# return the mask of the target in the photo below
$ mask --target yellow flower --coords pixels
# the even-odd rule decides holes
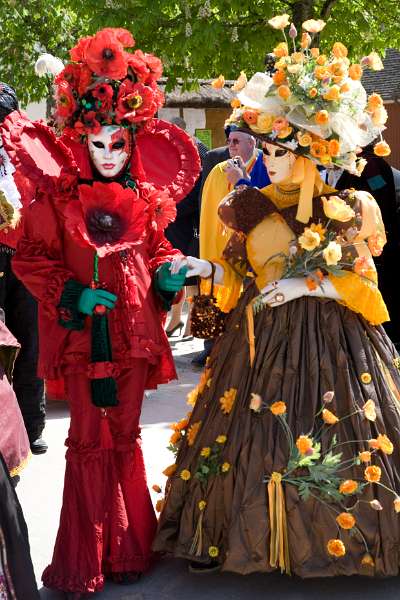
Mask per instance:
[[[191,477],[191,474],[189,470],[185,469],[183,469],[180,474],[180,478],[184,481],[188,481]]]
[[[322,414],[323,421],[327,424],[332,425],[336,424],[339,420],[337,416],[333,413],[327,409],[323,409]]]
[[[236,98],[233,98],[230,103],[231,107],[234,108],[239,108],[241,106],[241,102]]]
[[[198,389],[197,387],[187,394],[187,404],[191,406],[195,406],[199,393]]]
[[[330,219],[342,222],[347,222],[356,216],[355,215],[354,211],[346,202],[346,201],[337,196],[330,196],[329,199],[325,197],[322,197],[323,206],[325,215]]]
[[[390,155],[391,151],[389,146],[385,141],[381,141],[374,145],[374,152],[376,156],[382,157],[386,157]]]
[[[326,125],[329,121],[329,115],[328,111],[324,110],[319,110],[315,115],[315,122],[319,125]]]
[[[199,500],[198,507],[200,511],[203,511],[205,508],[207,503],[205,502],[207,501],[202,500],[200,502]]]
[[[302,133],[298,132],[297,137],[298,142],[301,147],[308,147],[310,146],[312,142],[312,138],[310,134],[306,133]]]
[[[177,431],[181,431],[187,428],[189,422],[189,418],[187,417],[185,417],[178,422],[176,427]]]
[[[214,558],[218,557],[219,553],[219,551],[218,547],[214,546],[210,546],[208,550],[208,553],[210,557]]]
[[[390,455],[393,453],[394,448],[393,444],[389,438],[384,434],[379,434],[377,438],[377,441],[379,449],[385,454]]]
[[[360,80],[362,76],[363,72],[363,70],[360,64],[352,64],[349,69],[349,77],[354,80]]]
[[[337,242],[331,241],[323,251],[322,253],[325,261],[328,266],[337,265],[342,256],[342,252],[341,247]]]
[[[376,438],[372,438],[368,440],[368,445],[369,443],[370,448],[377,449],[379,449],[379,444]]]
[[[237,391],[235,388],[230,388],[229,390],[225,391],[223,396],[221,397],[219,401],[221,406],[221,409],[224,414],[229,414],[231,411],[235,402]]]
[[[165,503],[165,499],[160,499],[156,502],[156,506],[155,508],[157,512],[162,512]]]
[[[332,49],[332,54],[337,58],[342,58],[347,57],[348,53],[346,46],[339,42],[335,42]]]
[[[251,398],[249,408],[255,412],[260,412],[262,405],[262,399],[260,395],[253,393],[251,393]]]
[[[268,133],[270,132],[272,128],[272,124],[274,120],[274,116],[264,113],[259,115],[257,121],[256,126],[260,133]]]
[[[364,472],[364,476],[367,481],[372,483],[375,482],[379,482],[381,478],[381,468],[377,466],[373,465],[366,467],[365,471]]]
[[[324,28],[326,24],[323,20],[318,20],[310,19],[302,23],[302,26],[304,30],[310,33],[319,33]]]
[[[201,421],[198,421],[190,426],[187,433],[187,441],[189,446],[192,446],[194,443],[201,425]]]
[[[227,436],[225,435],[218,435],[215,441],[220,444],[225,444],[226,440],[227,440]]]
[[[317,232],[311,230],[311,228],[306,227],[302,235],[298,239],[300,245],[302,249],[309,251],[313,250],[319,246],[321,242],[321,238]]]
[[[227,472],[229,471],[231,465],[229,464],[231,463],[225,462],[224,462],[221,467],[222,472],[226,473]]]
[[[284,15],[279,15],[272,18],[268,20],[268,24],[275,29],[279,30],[283,30],[284,29],[289,25],[290,20],[290,16],[287,14],[282,14]]]
[[[375,421],[376,419],[376,410],[374,400],[370,399],[364,404],[363,409],[363,411],[365,418],[371,421]]]
[[[323,66],[327,61],[327,56],[323,54],[322,55],[318,54],[317,58],[316,56],[316,61],[318,65]]]
[[[219,77],[211,82],[211,86],[215,89],[221,89],[223,88],[225,83],[225,79],[223,75],[221,74]]]
[[[334,85],[330,87],[329,87],[325,93],[323,95],[323,99],[329,101],[338,101],[340,98],[340,89],[338,85]]]
[[[315,232],[316,234],[317,232],[320,237],[321,241],[325,241],[325,237],[326,229],[322,226],[321,222],[317,224],[313,223],[310,226],[311,231]],[[325,399],[326,394],[332,394],[332,398],[333,400],[334,392],[327,392],[324,396]],[[324,400],[325,403],[328,400]]]
[[[386,123],[388,118],[388,114],[385,108],[383,106],[375,109],[372,114],[371,118],[374,125],[378,127],[382,126]]]
[[[328,553],[333,556],[340,557],[345,555],[346,551],[345,547],[342,541],[338,539],[332,539],[328,541],[327,546]]]
[[[367,553],[362,557],[361,563],[362,565],[374,567],[375,565],[375,563],[371,554]]]
[[[325,66],[321,65],[316,67],[315,66],[314,72],[315,76],[317,79],[322,80],[326,79],[330,77],[330,72],[328,68]],[[321,61],[325,57],[322,56],[318,57],[317,62]]]
[[[372,379],[372,377],[370,373],[368,372],[363,372],[360,377],[362,383],[367,384],[371,383]]]
[[[156,484],[155,483],[152,487],[153,491],[155,491],[157,493],[161,493],[162,490],[160,486]]]
[[[277,137],[279,138],[277,139],[285,139],[289,137],[292,133],[293,132],[293,128],[291,127],[289,127],[282,129],[279,133]]]
[[[172,476],[175,472],[177,468],[177,466],[178,465],[174,464],[169,466],[165,469],[164,468],[163,474],[167,477],[168,477]]]
[[[245,72],[243,71],[242,70],[239,76],[233,85],[231,89],[236,92],[240,91],[246,86],[247,82],[247,77]]]
[[[280,85],[277,90],[278,95],[284,100],[286,100],[290,97],[291,93],[290,88],[286,85]]]
[[[361,451],[363,452],[359,452],[359,458],[363,463],[367,463],[371,461],[371,452],[369,451]]]
[[[393,503],[395,512],[398,513],[400,512],[400,497],[397,496],[394,500]]]
[[[211,452],[211,448],[209,447],[205,447],[201,450],[200,455],[203,457],[207,458],[209,457]]]
[[[339,525],[342,529],[351,529],[355,526],[356,522],[356,520],[353,515],[347,512],[341,512],[336,518],[336,520]]]
[[[350,495],[355,493],[358,489],[358,484],[356,481],[352,480],[345,480],[340,484],[339,491],[339,492],[346,495]]]
[[[271,412],[276,416],[280,415],[285,414],[287,409],[285,403],[281,401],[278,401],[273,403],[270,407]]]
[[[308,436],[302,435],[297,438],[296,442],[296,446],[300,454],[304,455],[309,454],[312,449],[312,438],[311,440]]]
[[[274,48],[273,52],[276,57],[281,58],[286,57],[289,55],[288,46],[286,42],[281,42]]]

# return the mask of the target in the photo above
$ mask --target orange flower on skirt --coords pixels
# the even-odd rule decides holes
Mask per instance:
[[[332,425],[336,424],[339,420],[337,416],[333,413],[327,409],[323,409],[322,414],[323,421],[327,424]]]
[[[332,539],[328,541],[327,546],[328,553],[333,556],[337,557],[341,557],[345,555],[346,551],[346,549],[342,541],[338,539]]]
[[[345,480],[340,484],[339,491],[340,493],[348,495],[354,494],[358,489],[358,484],[356,481],[352,480]]]
[[[197,436],[199,430],[201,426],[201,421],[199,421],[190,426],[190,427],[187,433],[187,437],[188,445],[191,446],[193,445]]]
[[[371,483],[379,482],[381,478],[381,468],[377,466],[373,465],[371,465],[365,469],[364,474],[366,480]]]
[[[356,520],[353,515],[347,512],[341,512],[336,518],[336,520],[339,525],[342,529],[351,529],[355,526],[356,522]]]
[[[296,442],[296,446],[300,453],[300,454],[305,455],[309,454],[312,450],[312,439],[307,436],[302,435],[297,438]]]
[[[281,401],[279,401],[273,403],[270,408],[271,412],[276,416],[285,414],[287,409],[285,403]]]

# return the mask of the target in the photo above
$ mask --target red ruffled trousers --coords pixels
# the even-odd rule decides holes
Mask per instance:
[[[143,459],[140,443],[139,421],[147,373],[147,360],[137,359],[131,368],[122,370],[117,379],[119,406],[107,409],[107,416],[102,416],[102,411],[91,403],[90,379],[84,374],[65,375],[65,386],[71,414],[71,422],[67,440],[66,467],[62,508],[59,527],[52,562],[45,570],[42,577],[45,586],[70,592],[96,592],[103,588],[105,575],[115,572],[137,571],[144,572],[151,562],[151,545],[156,531],[156,519],[147,486]]]

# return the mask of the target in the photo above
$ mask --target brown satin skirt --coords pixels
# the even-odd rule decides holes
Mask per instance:
[[[270,562],[270,522],[266,479],[275,471],[283,472],[288,462],[288,443],[277,418],[268,410],[256,415],[249,407],[252,392],[259,394],[267,404],[283,400],[287,406],[287,420],[294,437],[319,429],[322,420],[314,415],[320,410],[323,393],[331,390],[335,392],[333,402],[326,407],[340,417],[353,413],[369,399],[375,400],[377,421],[368,421],[361,411],[331,427],[322,438],[322,450],[326,450],[335,433],[340,442],[358,440],[342,447],[344,460],[368,448],[367,440],[383,432],[393,441],[394,453],[388,456],[378,451],[371,462],[382,468],[382,483],[400,493],[400,394],[400,376],[396,351],[382,327],[372,327],[360,316],[334,301],[309,298],[302,298],[273,309],[266,308],[255,316],[256,350],[254,364],[250,367],[246,307],[257,292],[252,284],[245,292],[229,318],[226,331],[215,344],[208,366],[211,370],[211,382],[199,397],[193,411],[191,423],[202,422],[195,441],[190,447],[185,440],[179,449],[176,472],[167,482],[166,499],[154,545],[154,550],[193,560],[192,544],[199,521],[199,500],[207,501],[201,525],[201,554],[195,560],[210,561],[209,548],[216,546],[222,569],[243,574],[273,571]],[[386,576],[398,575],[399,569],[400,516],[393,509],[393,495],[377,485],[368,485],[360,496],[350,496],[343,505],[332,505],[339,512],[359,501],[353,513],[375,563],[375,568],[362,566],[361,561],[366,551],[360,538],[338,528],[334,513],[324,504],[313,498],[303,501],[294,485],[284,484],[291,572],[301,577],[319,577],[356,574]],[[220,459],[232,465],[229,471],[210,477],[205,485],[194,477],[202,448],[211,446],[220,434],[228,436]],[[346,555],[340,558],[329,556],[326,547],[328,540],[340,536],[346,547]],[[222,412],[219,398],[230,388],[237,389],[236,401],[229,415]],[[340,474],[345,479],[363,480],[364,465],[347,468]],[[383,505],[383,511],[373,510],[368,503],[375,498]],[[187,482],[179,477],[184,468],[193,474]],[[361,374],[371,374],[371,383],[362,383]]]

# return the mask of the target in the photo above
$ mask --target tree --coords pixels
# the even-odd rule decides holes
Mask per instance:
[[[398,47],[400,40],[399,18],[400,4],[395,0],[382,0],[378,3],[365,0],[127,0],[54,0],[50,3],[45,0],[1,0],[3,19],[0,23],[0,32],[3,48],[0,64],[0,78],[15,86],[23,103],[40,99],[48,95],[50,88],[50,79],[38,79],[34,73],[33,66],[38,54],[44,50],[67,60],[69,49],[80,36],[94,33],[97,29],[107,26],[125,27],[132,31],[140,49],[158,54],[163,60],[169,88],[173,87],[178,79],[182,79],[187,87],[195,85],[198,78],[209,78],[224,74],[226,78],[235,78],[242,69],[250,73],[263,68],[264,55],[280,40],[279,33],[268,27],[268,19],[277,14],[290,13],[299,31],[303,20],[310,18],[322,18],[328,22],[322,33],[321,46],[329,46],[338,39],[348,46],[351,56],[357,58],[373,49],[383,53],[386,47]]]

